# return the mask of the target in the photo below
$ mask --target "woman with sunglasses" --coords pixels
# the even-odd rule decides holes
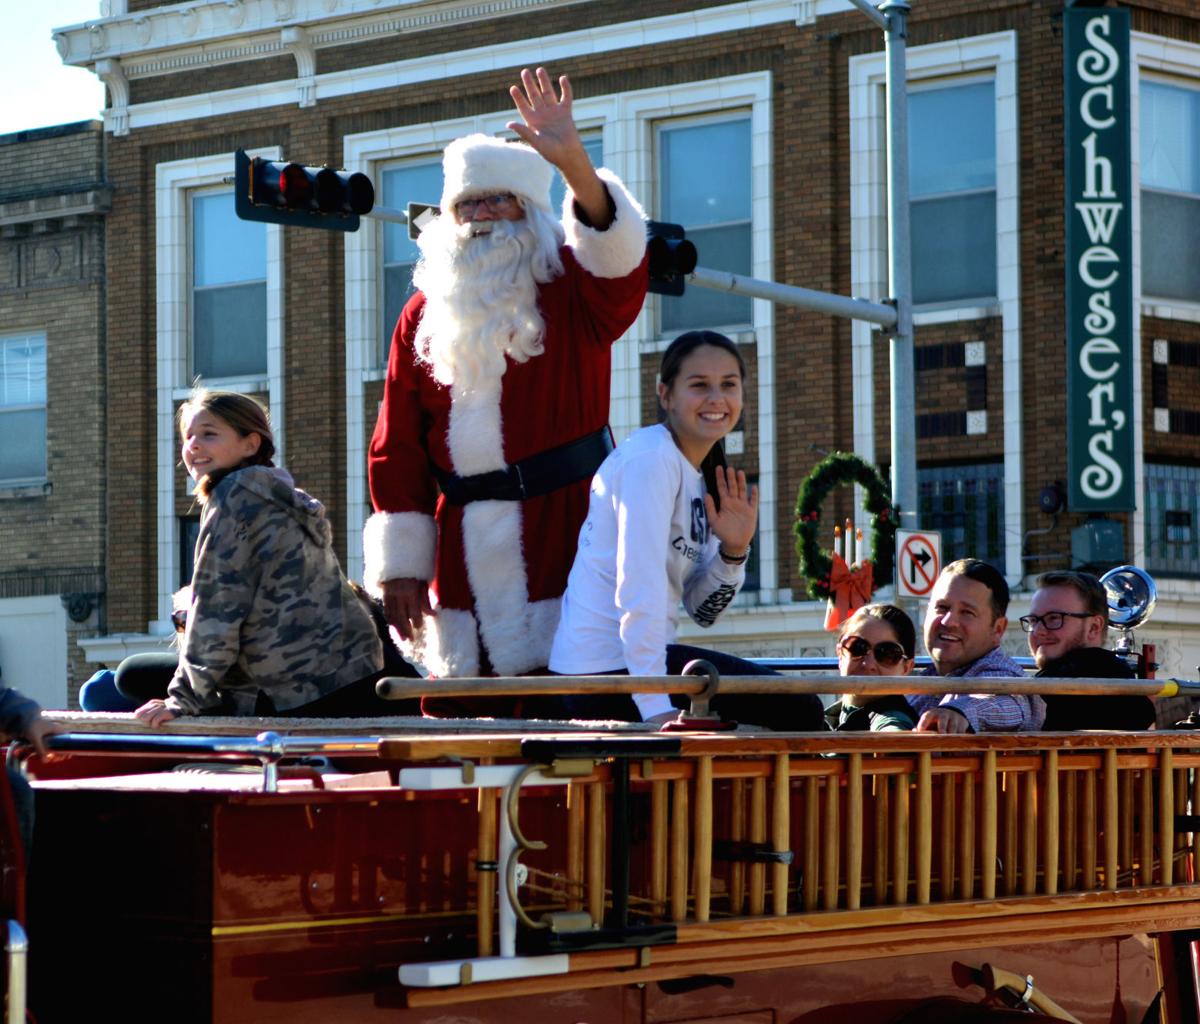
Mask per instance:
[[[916,634],[913,622],[900,607],[890,604],[870,604],[859,609],[844,623],[837,645],[840,675],[845,676],[879,675],[897,676],[910,674],[914,661]],[[825,711],[830,728],[843,731],[905,731],[914,728],[916,717],[903,695],[890,695],[863,699],[854,694],[845,694]]]

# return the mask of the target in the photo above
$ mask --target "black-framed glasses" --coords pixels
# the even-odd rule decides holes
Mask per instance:
[[[903,647],[899,643],[892,641],[885,641],[873,645],[864,638],[856,636],[845,636],[839,641],[838,647],[852,658],[861,659],[868,653],[873,653],[875,661],[882,666],[893,666],[899,663],[907,657]]]
[[[172,611],[170,618],[176,632],[181,633],[185,632],[187,620],[187,608],[180,608]]]
[[[1096,613],[1065,612],[1052,611],[1040,616],[1036,615],[1029,615],[1021,617],[1019,621],[1024,631],[1029,634],[1040,625],[1050,631],[1056,631],[1062,628],[1067,617],[1084,619],[1092,617]]]
[[[481,204],[492,214],[502,214],[508,212],[517,199],[513,193],[499,193],[491,195],[464,199],[457,202],[454,208],[456,213],[460,218],[473,215]]]

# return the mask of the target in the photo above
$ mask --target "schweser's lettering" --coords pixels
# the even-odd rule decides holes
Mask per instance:
[[[1133,508],[1129,486],[1132,445],[1126,429],[1132,408],[1130,247],[1131,235],[1125,212],[1129,198],[1128,62],[1123,58],[1128,46],[1128,12],[1116,10],[1097,11],[1071,8],[1067,12],[1067,108],[1068,309],[1069,395],[1071,506],[1086,511]]]

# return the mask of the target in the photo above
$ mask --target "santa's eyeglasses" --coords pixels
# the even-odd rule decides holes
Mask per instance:
[[[854,659],[862,659],[869,653],[873,653],[875,661],[882,666],[893,666],[899,663],[907,657],[903,647],[898,642],[886,641],[873,645],[864,638],[856,636],[845,636],[838,643],[838,648]]]
[[[501,193],[491,195],[459,200],[454,207],[456,214],[461,218],[473,215],[482,204],[490,213],[497,214],[507,213],[516,203],[516,196],[511,193]]]

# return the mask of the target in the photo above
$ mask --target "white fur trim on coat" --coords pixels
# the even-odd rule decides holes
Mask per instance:
[[[523,508],[519,501],[478,501],[464,507],[462,526],[465,567],[475,607],[475,622],[494,671],[504,676],[546,666],[561,604],[560,598],[530,603],[523,542]],[[500,411],[500,385],[498,380],[466,393],[452,387],[447,445],[455,471],[463,476],[504,469],[502,417]],[[444,647],[428,655],[448,665],[455,653]],[[477,641],[456,634],[455,642],[470,642],[473,660],[478,664]]]
[[[479,653],[476,620],[470,611],[447,609],[436,609],[435,614],[425,616],[412,641],[403,640],[393,628],[391,634],[399,649],[406,658],[425,667],[433,678],[448,678],[479,675]]]
[[[443,214],[451,214],[456,201],[465,197],[507,192],[513,193],[546,209],[550,209],[549,195],[554,172],[552,166],[532,148],[524,143],[512,142],[482,134],[473,134],[454,140],[445,148],[443,158],[444,187],[440,205]]]
[[[574,195],[568,192],[564,198],[562,221],[567,241],[580,265],[595,277],[615,279],[629,275],[641,263],[646,247],[646,216],[640,205],[615,174],[603,167],[597,171],[616,207],[613,221],[606,230],[600,231],[585,225],[578,220],[574,210]]]
[[[432,516],[415,512],[380,512],[372,515],[365,524],[363,537],[364,559],[364,586],[372,595],[381,596],[381,584],[385,579],[413,578],[428,581],[433,579],[436,547],[436,526]]]

